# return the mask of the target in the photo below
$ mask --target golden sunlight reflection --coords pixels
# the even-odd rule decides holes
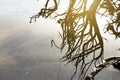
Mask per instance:
[[[87,0],[87,8],[88,10],[93,2],[93,0]]]

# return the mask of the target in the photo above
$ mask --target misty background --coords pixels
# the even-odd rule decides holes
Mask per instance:
[[[61,53],[58,48],[52,47],[51,46],[51,39],[54,39],[57,44],[60,44],[60,37],[57,31],[61,31],[60,25],[55,22],[57,21],[50,19],[37,19],[37,22],[29,23],[30,17],[34,15],[44,6],[45,0],[40,1],[32,0],[1,0],[0,3],[0,80],[69,80],[74,70],[72,64],[65,64],[65,62],[60,62],[59,60],[65,52]],[[108,40],[109,41],[104,40],[105,48],[105,57],[115,56],[119,56],[120,51],[118,50],[120,47],[120,39],[115,40],[115,36],[111,35],[107,34],[109,33],[103,34],[103,32],[102,32],[104,24],[103,26],[102,24],[106,22],[99,17],[98,16],[99,21],[99,25],[101,25],[100,30],[103,35],[103,38],[107,38]],[[120,72],[114,69],[110,68],[104,70],[97,76],[97,80],[107,80],[108,78],[111,80],[119,80]],[[66,5],[64,0],[64,2],[60,4],[62,4]],[[65,6],[61,7],[64,8],[64,7]]]

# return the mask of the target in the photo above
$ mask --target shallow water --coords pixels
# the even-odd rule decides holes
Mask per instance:
[[[51,48],[50,42],[53,38],[59,43],[58,37],[58,33],[59,32],[55,31],[60,29],[56,28],[57,24],[54,24],[54,21],[43,22],[43,20],[39,20],[39,21],[35,23],[29,24],[29,18],[25,17],[15,16],[11,15],[13,16],[8,15],[7,17],[4,15],[1,16],[2,20],[0,23],[0,80],[69,80],[71,76],[73,71],[73,67],[70,64],[66,65],[65,64],[60,62],[59,59],[63,54],[61,54],[59,50],[54,47]],[[96,80],[120,80],[120,72],[116,70],[111,67],[103,70],[96,76]]]

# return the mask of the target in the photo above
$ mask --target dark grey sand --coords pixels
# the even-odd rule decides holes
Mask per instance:
[[[57,24],[54,24],[54,21],[50,22],[52,21],[42,22],[45,20],[38,20],[38,22],[36,23],[29,24],[29,16],[27,17],[15,16],[7,15],[3,15],[1,16],[0,27],[0,80],[69,80],[71,76],[73,71],[73,67],[70,64],[66,65],[65,64],[60,62],[59,59],[63,54],[61,54],[59,50],[54,47],[51,48],[51,47],[50,43],[51,39],[55,39],[59,44],[59,40],[56,39],[59,38],[56,30],[58,29],[58,30],[60,29],[56,28]],[[110,68],[105,69],[97,75],[95,80],[120,80],[120,73],[119,71],[114,69],[112,67]],[[110,52],[109,49],[108,52]]]

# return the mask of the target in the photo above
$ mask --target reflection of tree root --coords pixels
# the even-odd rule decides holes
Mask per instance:
[[[115,3],[114,0],[93,0],[93,1],[89,8],[87,10],[87,4],[88,0],[72,0],[68,0],[70,1],[68,9],[62,14],[58,14],[58,12],[54,18],[55,19],[60,17],[60,19],[58,19],[58,23],[61,25],[62,33],[60,33],[60,36],[62,40],[60,47],[55,44],[54,40],[51,41],[51,44],[55,46],[61,50],[66,49],[66,53],[65,54],[62,58],[63,61],[72,62],[76,63],[75,64],[75,71],[72,77],[80,77],[77,79],[86,80],[93,80],[95,75],[101,71],[104,68],[110,65],[112,65],[116,68],[119,69],[119,61],[116,60],[120,58],[114,57],[106,59],[104,64],[100,64],[96,66],[97,62],[103,63],[104,51],[104,46],[103,39],[100,32],[99,27],[101,27],[97,24],[96,13],[100,11],[99,10],[98,8],[104,9],[104,8],[106,9],[105,13],[101,14],[102,15],[104,16],[106,13],[107,12],[113,16],[113,18],[112,22],[108,22],[111,24],[109,25],[108,23],[107,30],[108,31],[112,31],[112,34],[116,35],[116,37],[120,37],[120,32],[116,30],[119,28],[120,22],[120,10],[117,10],[117,8],[120,9],[116,3],[119,3],[119,0]],[[41,16],[45,18],[48,18],[52,13],[57,12],[58,5],[57,0],[52,0],[54,1],[53,5],[55,6],[51,7],[47,7],[50,2],[50,0],[47,0],[44,8],[42,8],[38,14],[31,17],[31,22],[33,18],[36,22],[36,18],[38,18]],[[86,77],[86,75],[92,64],[94,64],[96,70],[95,70],[88,75]],[[111,11],[115,5],[117,5],[116,10]],[[117,25],[116,29],[115,30],[114,26]],[[116,15],[113,14],[113,12],[116,14]],[[80,2],[78,3],[77,1],[78,1]],[[116,16],[117,14],[117,17],[114,16]],[[109,7],[110,6],[112,7]],[[117,12],[114,12],[115,11]],[[116,61],[118,62],[115,62]]]
[[[98,73],[103,69],[110,66],[111,65],[113,65],[113,67],[119,70],[120,70],[120,57],[111,57],[104,60],[106,61],[102,64],[100,64],[94,68],[96,69],[90,73],[86,76],[85,80],[94,80],[95,75],[97,75],[97,73]]]
[[[36,23],[36,18],[39,18],[41,16],[47,18],[55,11],[57,10],[58,6],[57,1],[56,0],[52,0],[54,1],[54,6],[49,8],[48,7],[49,0],[47,0],[46,5],[45,3],[45,8],[42,8],[38,14],[31,17],[30,18],[30,22],[31,24],[33,18]]]

